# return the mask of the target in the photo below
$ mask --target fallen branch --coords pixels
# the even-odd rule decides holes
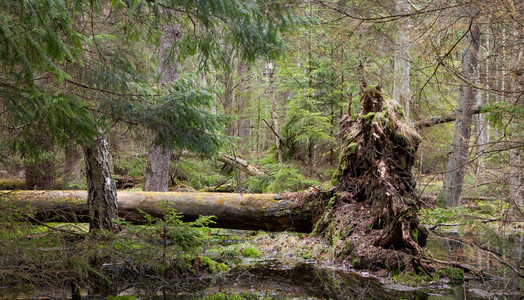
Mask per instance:
[[[251,176],[263,176],[267,175],[266,172],[257,166],[251,164],[246,160],[228,155],[224,154],[219,154],[216,159],[224,164],[233,165],[240,171],[245,173]],[[183,151],[179,156],[186,157],[198,157],[198,155],[187,151]]]
[[[438,116],[434,116],[427,120],[424,120],[416,123],[415,127],[418,129],[430,127],[440,124],[452,122],[456,120],[458,116],[457,112],[450,115]],[[481,114],[481,109],[483,108],[479,107],[473,109],[473,114]]]

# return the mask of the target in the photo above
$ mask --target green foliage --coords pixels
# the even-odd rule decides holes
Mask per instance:
[[[308,179],[303,176],[296,168],[289,166],[282,166],[281,169],[271,173],[270,178],[272,182],[268,185],[264,192],[288,192],[302,190],[314,186],[319,186],[320,182],[312,179]]]
[[[461,269],[453,267],[449,267],[451,268],[444,268],[436,271],[435,274],[438,278],[443,277],[445,277],[456,283],[460,283],[463,282],[464,278],[464,271]]]
[[[215,186],[225,181],[228,178],[224,175],[217,171],[212,160],[197,160],[183,159],[176,162],[174,168],[176,169],[174,173],[177,180],[184,182],[188,184],[192,187],[198,190],[206,187]]]

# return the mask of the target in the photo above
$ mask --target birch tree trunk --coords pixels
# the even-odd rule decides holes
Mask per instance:
[[[164,192],[168,190],[169,176],[169,170],[171,153],[171,149],[166,146],[156,144],[157,135],[154,133],[149,151],[147,167],[145,176],[144,189],[146,191],[162,191]],[[159,68],[160,77],[158,83],[163,84],[175,81],[177,76],[176,67],[176,63],[174,57],[176,48],[173,48],[172,44],[174,44],[178,38],[180,33],[180,30],[178,26],[171,24],[166,24],[163,28],[163,34],[161,38]]]
[[[268,90],[269,98],[272,106],[271,115],[273,125],[273,129],[275,133],[275,137],[277,157],[279,165],[281,165],[283,161],[281,141],[279,136],[280,132],[280,128],[279,119],[277,108],[277,104],[275,96],[274,75],[275,69],[272,63],[268,63],[266,67],[268,72],[269,83]]]
[[[476,102],[477,93],[475,87],[465,82],[461,85],[458,103],[458,116],[455,123],[455,127],[451,147],[451,153],[448,160],[448,164],[443,187],[438,197],[446,206],[457,206],[459,202],[459,198],[461,194],[464,176],[468,159],[468,149],[471,132],[471,128],[473,111],[473,106]],[[470,82],[474,82],[478,72],[478,61],[480,30],[479,25],[475,23],[471,25],[471,29],[467,36],[469,42],[462,60],[462,74],[464,78]]]
[[[474,116],[475,131],[476,137],[476,155],[480,157],[477,160],[476,174],[480,174],[483,170],[485,166],[484,163],[484,152],[487,147],[489,140],[489,124],[486,119],[484,113],[479,113]],[[489,80],[491,76],[491,72],[490,45],[490,35],[486,33],[485,42],[485,51],[483,76],[485,92],[477,98],[477,102],[475,106],[480,108],[489,103],[490,93],[490,88]]]
[[[410,109],[411,93],[409,85],[410,81],[409,77],[410,71],[410,51],[411,47],[410,42],[410,26],[411,22],[410,17],[402,17],[397,25],[395,44],[394,61],[394,74],[393,99],[397,100],[403,107],[406,117],[409,118],[410,114]],[[411,10],[410,0],[396,0],[395,5],[395,10],[397,15],[401,15],[408,14]]]
[[[86,169],[86,175],[88,194],[87,202],[89,211],[89,231],[97,229],[104,230],[108,230],[112,232],[117,233],[120,229],[116,221],[118,217],[116,190],[115,182],[111,179],[111,175],[109,165],[109,152],[107,146],[107,139],[104,137],[97,137],[90,145],[84,146],[84,150]]]

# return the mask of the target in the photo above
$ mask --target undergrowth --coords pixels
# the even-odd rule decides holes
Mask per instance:
[[[17,209],[10,206],[4,199],[0,198],[0,277],[0,285],[37,290],[44,288],[69,291],[72,283],[84,288],[99,284],[101,280],[115,291],[123,286],[132,285],[140,293],[140,286],[146,286],[150,290],[152,286],[159,289],[151,293],[158,293],[166,286],[174,286],[181,284],[189,287],[200,284],[205,284],[206,279],[227,270],[242,257],[258,257],[261,253],[251,244],[235,246],[216,244],[215,237],[207,226],[213,222],[211,217],[202,217],[192,222],[182,222],[180,214],[169,208],[165,208],[167,212],[164,218],[160,220],[144,213],[148,223],[140,226],[121,221],[122,231],[116,234],[105,231],[96,231],[88,232],[87,224],[60,224],[56,223],[38,224],[27,221],[32,218],[31,208]],[[166,279],[171,283],[166,285]]]

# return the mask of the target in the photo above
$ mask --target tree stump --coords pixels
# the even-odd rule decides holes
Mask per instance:
[[[426,242],[427,230],[418,224],[417,213],[420,207],[420,200],[415,190],[415,183],[411,171],[414,161],[414,157],[421,139],[414,128],[406,123],[400,105],[392,100],[385,100],[380,87],[368,87],[361,99],[361,110],[355,121],[348,115],[341,120],[342,150],[338,168],[332,180],[333,187],[330,191],[317,193],[317,216],[315,228],[316,233],[324,236],[334,245],[338,255],[349,260],[357,268],[397,270],[419,266],[418,256]]]

